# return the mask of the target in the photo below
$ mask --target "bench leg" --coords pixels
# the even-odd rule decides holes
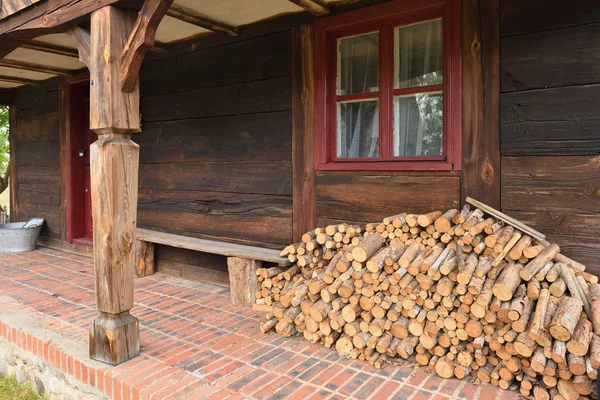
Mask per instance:
[[[258,289],[258,282],[256,272],[257,269],[262,267],[262,261],[258,261],[254,260],[235,257],[228,257],[227,260],[229,275],[231,295],[231,301],[233,305],[252,306],[255,301],[255,296]]]
[[[155,244],[150,242],[136,240],[136,273],[137,277],[143,277],[151,275],[154,273],[155,265]]]

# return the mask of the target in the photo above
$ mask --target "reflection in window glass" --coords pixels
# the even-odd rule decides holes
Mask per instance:
[[[394,70],[395,79],[394,88],[405,88],[441,84],[443,80],[443,65],[442,50],[443,46],[442,33],[442,20],[434,20],[395,28],[394,35],[395,39]]]
[[[394,102],[394,156],[434,156],[443,154],[443,145],[442,141],[443,131],[443,95],[438,92],[395,97]]]
[[[356,158],[377,157],[379,154],[378,148],[379,140],[379,106],[377,100],[369,100],[367,101],[359,101],[338,103],[337,140],[337,156],[341,158]]]
[[[378,32],[368,34],[339,39],[338,44],[338,82],[337,86],[339,95],[352,94],[367,92],[374,92],[378,91],[378,49],[379,45],[378,40]]]

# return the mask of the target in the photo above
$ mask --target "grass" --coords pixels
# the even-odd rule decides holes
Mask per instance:
[[[0,377],[0,400],[37,400],[41,399],[33,389],[29,383],[23,385],[19,385],[15,379],[9,378],[4,378]]]

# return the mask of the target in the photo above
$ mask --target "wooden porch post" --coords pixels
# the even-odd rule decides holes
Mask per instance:
[[[139,321],[128,312],[133,306],[133,292],[136,218],[137,210],[139,148],[130,138],[130,134],[139,130],[140,123],[139,108],[139,83],[135,83],[133,90],[127,93],[121,91],[120,66],[121,54],[136,20],[136,15],[107,5],[91,14],[90,71],[90,104],[91,108],[90,127],[98,136],[98,140],[90,148],[92,212],[93,216],[96,298],[99,315],[90,325],[90,358],[115,365],[139,355]]]

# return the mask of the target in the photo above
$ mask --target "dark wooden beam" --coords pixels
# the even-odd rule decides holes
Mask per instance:
[[[19,206],[18,195],[19,191],[18,176],[18,153],[17,149],[18,145],[17,130],[17,123],[16,106],[12,104],[9,109],[9,134],[10,156],[10,216],[11,222],[19,222]]]
[[[20,41],[18,47],[38,51],[70,57],[75,58],[79,58],[78,50],[67,47],[34,40],[24,39]]]
[[[0,104],[3,105],[11,105],[13,102],[14,98],[13,93],[11,89],[0,89]]]
[[[28,31],[32,34],[39,35],[44,34],[48,29],[57,27],[82,17],[105,6],[113,4],[120,0],[98,0],[92,1],[70,0],[54,0],[40,2],[6,19],[0,20],[0,35],[13,32]]]
[[[0,60],[0,67],[5,67],[24,70],[49,74],[58,75],[67,75],[71,73],[71,70],[55,67],[38,64],[30,63],[21,61],[4,59],[6,60]]]
[[[174,0],[146,0],[137,18],[136,22],[122,53],[121,58],[121,84],[123,92],[129,92],[133,91],[137,83],[139,74],[143,59],[147,51],[153,46],[157,28]]]
[[[39,85],[39,81],[33,80],[17,77],[8,76],[4,75],[0,75],[0,81],[5,82],[21,84],[30,85]]]
[[[222,32],[232,36],[238,36],[238,28],[234,26],[213,19],[200,14],[196,12],[177,5],[172,5],[167,12],[167,15],[180,20],[215,32]]]
[[[1,44],[0,45],[0,59],[4,58],[5,56],[9,54],[17,48],[19,47],[19,43],[18,41],[10,40],[3,40]]]
[[[90,63],[90,33],[87,29],[77,26],[69,28],[66,32],[75,44],[78,50],[78,56],[79,60],[83,62],[89,69]]]
[[[462,28],[463,34],[462,50],[463,54],[463,138],[463,162],[461,174],[461,200],[471,197],[495,208],[500,208],[500,140],[499,136],[500,66],[500,45],[499,0],[464,0],[462,7],[463,24]]]
[[[303,8],[307,11],[316,16],[321,16],[326,15],[330,13],[329,5],[325,2],[321,0],[288,0],[293,3]]]
[[[313,25],[305,25],[292,29],[292,168],[293,190],[292,234],[294,242],[300,241],[302,234],[315,228],[317,223],[316,198],[316,189],[314,165],[314,46]]]

